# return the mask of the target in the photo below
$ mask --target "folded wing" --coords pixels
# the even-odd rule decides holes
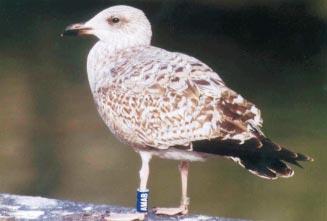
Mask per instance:
[[[157,48],[149,47],[149,48],[120,56],[111,70],[114,76],[109,83],[98,88],[97,104],[101,108],[110,109],[111,118],[116,119],[115,128],[123,133],[130,134],[128,139],[133,139],[140,146],[162,149],[179,146],[183,148],[191,148],[193,141],[209,139],[232,140],[241,143],[250,139],[256,139],[259,147],[261,141],[256,137],[261,136],[260,128],[262,121],[259,110],[251,103],[227,87],[218,75],[209,66],[194,58],[183,54],[170,52]]]

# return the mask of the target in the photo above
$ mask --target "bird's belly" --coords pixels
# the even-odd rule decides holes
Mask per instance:
[[[106,108],[98,103],[96,99],[98,112],[104,122],[115,137],[123,143],[130,146],[135,147],[142,147],[141,143],[131,128],[127,126],[128,125],[121,122],[124,120],[119,117],[115,116],[115,115],[111,109]]]
[[[160,158],[165,159],[175,160],[192,161],[205,161],[209,156],[208,154],[204,154],[190,151],[185,150],[181,150],[174,148],[168,148],[170,149],[162,150],[150,150],[151,154]]]

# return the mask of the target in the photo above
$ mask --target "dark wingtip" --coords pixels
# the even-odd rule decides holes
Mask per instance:
[[[287,162],[297,166],[303,169],[305,168],[295,160],[294,159],[290,159],[288,160],[284,160]]]
[[[314,159],[306,155],[299,153],[297,153],[297,155],[296,160],[301,161],[308,161],[313,162],[314,160]]]
[[[307,157],[306,161],[314,162],[314,158],[312,158],[308,156],[305,157]]]

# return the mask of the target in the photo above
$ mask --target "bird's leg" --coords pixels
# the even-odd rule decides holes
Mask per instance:
[[[181,175],[182,193],[181,203],[180,207],[184,209],[184,213],[182,214],[187,214],[188,212],[188,207],[190,203],[190,199],[187,195],[187,190],[188,178],[189,162],[185,161],[182,161],[179,166],[180,173]]]
[[[137,213],[115,214],[110,214],[110,215],[107,219],[107,220],[114,221],[123,221],[140,220],[144,220],[148,207],[147,202],[148,204],[148,195],[149,191],[147,188],[147,184],[149,173],[149,163],[151,159],[151,154],[146,152],[140,152],[140,153],[142,164],[141,168],[139,172],[140,182],[139,188],[137,191]]]
[[[187,183],[189,166],[189,162],[185,161],[181,161],[179,165],[179,169],[181,177],[182,194],[180,207],[174,208],[155,208],[154,210],[156,214],[161,215],[171,215],[169,216],[178,215],[184,215],[188,213],[188,207],[190,202],[190,198],[187,195]]]
[[[142,164],[141,168],[139,172],[140,182],[139,190],[142,191],[147,191],[147,185],[149,174],[149,163],[151,159],[151,154],[146,152],[140,152],[141,160],[142,160]]]

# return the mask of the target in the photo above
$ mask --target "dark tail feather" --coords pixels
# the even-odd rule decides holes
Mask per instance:
[[[262,138],[261,143],[254,139],[249,140],[241,144],[231,140],[220,141],[218,140],[205,140],[193,142],[193,150],[199,152],[224,156],[230,158],[254,174],[263,178],[270,179],[275,179],[279,177],[291,177],[295,172],[285,163],[290,163],[303,168],[297,161],[313,161],[313,159],[303,154],[293,152],[285,148],[273,143],[273,142],[266,138]]]

